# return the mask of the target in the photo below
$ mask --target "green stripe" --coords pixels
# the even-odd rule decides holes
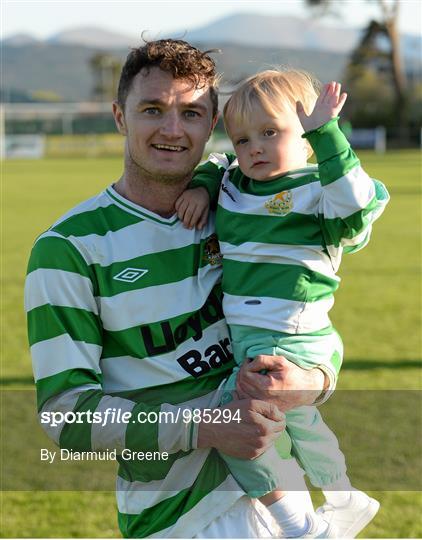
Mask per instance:
[[[128,213],[114,204],[104,207],[100,207],[94,210],[84,212],[73,215],[56,225],[51,230],[60,234],[66,237],[70,236],[81,237],[91,234],[102,236],[110,232],[114,232],[129,226],[143,221],[141,217]]]
[[[63,238],[55,237],[40,237],[33,247],[28,265],[28,273],[32,272],[40,268],[55,269],[77,273],[85,277],[92,277],[82,256],[72,243]]]
[[[82,309],[45,304],[29,311],[27,315],[28,325],[28,335],[30,345],[62,335],[68,334],[72,340],[81,341],[98,345],[102,345],[102,330],[100,321],[98,316],[86,310]]]
[[[337,351],[335,351],[330,359],[330,362],[331,364],[334,368],[338,375],[343,361],[343,359],[339,352]]]
[[[268,180],[264,182],[251,179],[243,175],[239,168],[230,171],[230,181],[235,185],[239,192],[249,194],[260,196],[269,195],[274,195],[281,191],[292,189],[320,181],[317,176],[318,167],[312,167],[290,171],[272,180]],[[303,173],[303,177],[293,178],[289,175]]]
[[[365,208],[356,212],[345,218],[326,218],[322,215],[319,215],[320,222],[326,236],[326,240],[328,245],[340,246],[341,239],[352,239],[364,231],[370,224],[373,220],[373,213],[380,204],[375,196],[374,197]]]
[[[232,244],[239,245],[252,240],[257,243],[279,244],[317,246],[321,246],[324,242],[317,216],[300,214],[292,212],[285,216],[279,217],[260,215],[250,215],[233,213],[219,206],[217,214],[216,229],[220,241],[226,241]]]
[[[70,449],[76,451],[92,451],[91,440],[91,434],[92,422],[85,422],[83,423],[73,423],[65,425],[61,432],[59,443],[60,448]],[[73,411],[85,412],[90,411],[94,412],[103,396],[102,390],[88,390],[80,396]]]
[[[125,514],[119,513],[118,515],[119,527],[124,537],[132,538],[137,537],[143,538],[168,528],[175,523],[185,514],[193,508],[210,492],[215,489],[227,478],[228,472],[227,468],[214,449],[210,453],[192,487],[180,491],[177,495],[168,498],[152,507],[146,509],[138,515]]]
[[[174,405],[206,395],[217,388],[223,379],[229,375],[235,366],[234,359],[229,362],[208,372],[203,376],[196,378],[189,376],[182,380],[168,384],[134,390],[124,391],[112,393],[113,396],[117,396],[137,402],[141,402],[150,406],[159,406],[164,402]]]
[[[336,281],[322,274],[297,265],[240,262],[224,258],[223,265],[223,288],[225,293],[239,296],[266,297],[290,300],[301,302],[313,302],[331,297],[339,285]]]
[[[178,217],[176,215],[175,219],[170,222],[168,221],[164,221],[150,215],[145,212],[143,212],[138,208],[127,203],[118,198],[112,193],[110,189],[106,189],[108,196],[112,199],[118,204],[136,213],[140,216],[149,220],[151,220],[161,224],[172,226],[178,221]]]
[[[146,460],[142,461],[138,460],[124,460],[120,457],[116,457],[119,464],[118,475],[125,480],[129,482],[139,481],[140,482],[149,482],[155,480],[163,480],[166,476],[173,465],[178,459],[191,453],[194,450],[190,450],[186,452],[181,451],[168,455],[168,459],[158,460],[154,460],[153,467],[151,461]],[[139,448],[135,449],[131,448],[130,441],[126,443],[126,448],[132,449],[132,451],[139,451]],[[149,451],[150,448],[146,449],[145,440],[141,451]],[[138,426],[138,429],[143,430],[143,426]]]
[[[67,390],[87,384],[102,384],[102,375],[97,373],[90,369],[80,369],[70,369],[48,377],[41,379],[36,382],[37,394],[37,401],[38,411],[40,411],[47,400]]]
[[[95,264],[91,266],[95,274],[102,297],[110,297],[119,293],[178,282],[197,274],[197,269],[210,264],[205,254],[205,246],[208,239],[204,239],[198,244],[192,244],[181,248],[158,252],[115,263],[108,266],[102,266]],[[149,270],[141,278],[132,283],[120,281],[112,278],[127,268],[135,268]]]
[[[138,413],[142,411],[148,414],[150,412],[159,412],[161,407],[158,405],[151,406],[141,402],[134,406],[132,413],[131,422],[128,423],[126,433],[126,447],[136,451],[159,451],[158,440],[159,422],[154,423],[148,422],[143,423],[138,421]],[[154,474],[151,470],[150,474]]]
[[[358,159],[350,147],[349,143],[338,125],[338,117],[332,119],[322,126],[303,135],[310,143],[315,153],[318,163],[321,185],[327,185],[345,175],[352,169],[360,164]]]
[[[182,343],[193,338],[193,344],[201,338],[201,334],[210,326],[225,318],[221,307],[222,293],[221,284],[217,284],[213,289],[204,305],[195,312],[189,312],[165,321],[161,321],[147,325],[138,326],[120,331],[104,331],[102,358],[111,358],[122,355],[122,350],[127,355],[137,358],[151,357],[175,350]],[[154,350],[150,351],[152,343]],[[150,345],[145,344],[146,339]]]
[[[319,169],[321,185],[324,186],[328,185],[345,176],[355,168],[360,166],[360,162],[350,147],[349,149],[343,152],[340,156],[336,156],[336,158],[319,164]]]

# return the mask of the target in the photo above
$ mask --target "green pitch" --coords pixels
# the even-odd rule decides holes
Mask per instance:
[[[411,465],[415,479],[421,476],[420,452],[415,435],[421,433],[421,415],[416,391],[421,389],[421,279],[421,164],[419,151],[391,151],[381,157],[368,151],[359,153],[367,172],[385,182],[391,194],[391,202],[375,227],[370,245],[360,253],[344,258],[340,273],[342,281],[331,316],[345,343],[345,360],[338,386],[339,390],[363,390],[361,401],[356,402],[356,392],[343,393],[345,402],[353,395],[346,414],[328,403],[324,415],[339,437],[358,487],[390,485],[391,489],[369,492],[381,501],[380,513],[364,533],[365,537],[422,537],[420,506],[422,500],[417,481],[404,484],[399,482]],[[111,470],[109,484],[94,483],[101,491],[90,492],[72,491],[43,492],[40,475],[35,472],[39,459],[34,442],[25,445],[29,434],[38,429],[30,391],[33,386],[23,310],[23,285],[28,255],[34,238],[71,207],[96,193],[119,177],[121,170],[121,159],[54,159],[35,161],[11,161],[2,163],[2,365],[1,376],[3,412],[2,423],[3,440],[2,465],[3,489],[16,489],[3,492],[1,510],[1,535],[5,537],[118,537],[114,493],[103,491],[114,487]],[[362,463],[354,449],[369,441],[376,448],[397,444],[396,456],[388,462]],[[13,404],[19,389],[28,393],[27,403],[18,410]],[[364,433],[362,440],[348,440],[349,433]],[[403,403],[390,403],[389,395],[395,400],[404,396]],[[86,469],[77,469],[74,477],[85,474]],[[48,445],[46,436],[39,432],[43,444]],[[315,502],[321,502],[320,494],[315,492]],[[29,446],[21,460],[23,446]],[[372,416],[367,413],[378,407]]]

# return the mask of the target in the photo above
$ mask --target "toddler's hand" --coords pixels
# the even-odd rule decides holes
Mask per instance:
[[[347,93],[341,93],[341,84],[333,81],[332,82],[325,84],[315,104],[313,111],[308,116],[304,110],[302,103],[298,101],[296,109],[300,121],[305,132],[313,130],[318,128],[339,114],[347,98]]]
[[[202,187],[190,189],[185,190],[175,203],[175,208],[179,218],[183,223],[185,227],[191,229],[195,227],[200,230],[206,225],[208,217],[210,200],[209,195],[206,189]]]

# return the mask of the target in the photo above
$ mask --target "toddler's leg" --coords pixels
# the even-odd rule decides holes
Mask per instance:
[[[276,502],[267,507],[273,515],[280,527],[284,538],[339,538],[336,527],[325,522],[324,517],[315,514],[312,501],[301,470],[295,460],[290,460],[283,460],[285,476],[282,486],[290,486],[293,490],[286,493]]]
[[[293,452],[302,464],[313,485],[322,488],[327,503],[317,510],[317,514],[331,525],[336,527],[340,537],[353,538],[373,519],[379,508],[379,502],[360,491],[354,490],[347,475],[344,456],[339,448],[337,439],[334,434],[323,421],[319,411],[314,407],[300,407],[287,412],[286,417],[287,428],[292,440]]]
[[[322,487],[347,478],[345,458],[339,447],[337,438],[325,423],[316,407],[310,406],[302,406],[286,412],[286,419],[287,429],[292,441],[292,447],[295,456],[302,465],[313,485],[318,487]]]

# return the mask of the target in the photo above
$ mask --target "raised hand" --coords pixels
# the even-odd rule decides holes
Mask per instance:
[[[308,116],[304,110],[302,103],[298,101],[296,105],[297,114],[304,130],[309,131],[316,129],[335,117],[339,114],[347,98],[347,93],[341,93],[341,84],[337,82],[333,81],[332,82],[325,84],[316,102],[313,110]]]

